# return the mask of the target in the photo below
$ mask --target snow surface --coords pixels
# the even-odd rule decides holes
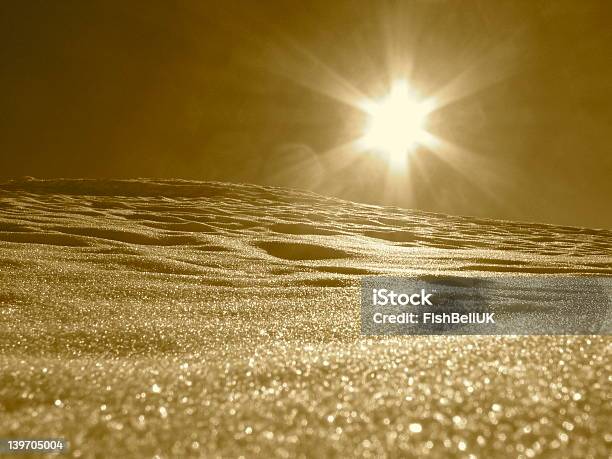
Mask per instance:
[[[361,276],[382,274],[483,276],[612,275],[612,231],[488,220],[364,205],[288,189],[206,182],[138,180],[114,181],[25,179],[0,185],[0,437],[66,437],[74,455],[86,457],[303,456],[534,457],[609,457],[612,443],[610,396],[612,339],[608,336],[474,336],[360,337],[359,284]]]

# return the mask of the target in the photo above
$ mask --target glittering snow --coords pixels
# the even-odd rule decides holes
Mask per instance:
[[[612,445],[610,393],[612,379],[611,338],[603,336],[515,337],[480,336],[364,338],[359,333],[359,278],[366,274],[545,275],[566,274],[612,276],[612,235],[610,231],[478,219],[364,205],[291,190],[247,185],[177,181],[22,180],[0,185],[0,437],[65,437],[74,456],[246,457],[340,456],[497,457],[609,457]]]

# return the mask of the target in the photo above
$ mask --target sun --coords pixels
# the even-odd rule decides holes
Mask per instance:
[[[425,125],[429,111],[426,103],[419,101],[411,91],[408,84],[405,80],[397,80],[393,84],[388,95],[378,101],[369,101],[362,106],[369,117],[361,143],[364,148],[379,151],[389,156],[390,162],[400,163],[404,161],[407,155],[424,139],[425,131]]]

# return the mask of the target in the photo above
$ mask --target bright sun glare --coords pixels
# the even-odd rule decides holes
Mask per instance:
[[[370,101],[364,105],[364,109],[369,116],[368,122],[365,133],[361,140],[364,148],[381,151],[389,156],[389,161],[399,165],[405,162],[406,157],[424,137],[424,126],[428,113],[427,105],[421,102],[414,96],[405,80],[399,80],[394,82],[388,95],[379,101]]]

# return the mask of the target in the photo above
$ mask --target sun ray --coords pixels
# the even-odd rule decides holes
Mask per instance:
[[[435,111],[484,90],[496,84],[509,78],[513,75],[521,57],[520,51],[521,47],[516,44],[522,37],[521,31],[517,31],[513,36],[486,51],[470,65],[434,92],[432,96],[435,100]]]
[[[324,62],[313,53],[293,40],[287,37],[277,40],[284,45],[265,46],[273,64],[269,65],[270,70],[284,77],[297,84],[350,106],[358,108],[358,102],[368,97],[353,84]]]
[[[492,160],[482,155],[477,154],[454,143],[441,138],[430,133],[425,133],[423,140],[423,146],[429,151],[447,164],[457,173],[463,177],[483,194],[499,205],[508,208],[508,203],[500,201],[499,197],[489,191],[490,190],[504,185],[500,176],[491,171],[498,169],[499,165],[494,164]],[[506,167],[506,175],[511,177],[510,171]],[[496,182],[496,187],[491,186],[492,182]],[[508,180],[507,185],[511,186],[512,182]]]

